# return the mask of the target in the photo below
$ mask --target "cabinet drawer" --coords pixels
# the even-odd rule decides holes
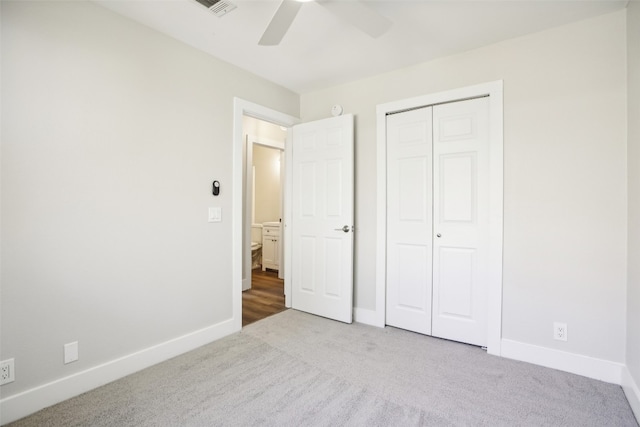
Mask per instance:
[[[279,236],[280,232],[280,227],[263,227],[263,236],[270,236],[272,237]]]

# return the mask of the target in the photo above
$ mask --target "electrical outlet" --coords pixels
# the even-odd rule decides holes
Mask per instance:
[[[73,362],[77,361],[79,357],[78,350],[78,341],[70,343],[64,345],[64,364],[72,363]]]
[[[565,323],[558,322],[554,322],[554,339],[557,340],[563,341],[567,341],[567,324]]]
[[[0,386],[15,381],[15,377],[14,358],[3,361],[0,362]]]

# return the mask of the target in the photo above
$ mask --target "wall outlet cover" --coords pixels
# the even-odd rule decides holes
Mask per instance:
[[[64,364],[67,364],[78,360],[79,355],[78,348],[78,341],[70,343],[64,345]]]
[[[563,341],[567,341],[567,325],[566,323],[558,322],[554,322],[554,339],[557,340]]]
[[[0,386],[15,381],[15,377],[14,358],[9,359],[0,362]]]

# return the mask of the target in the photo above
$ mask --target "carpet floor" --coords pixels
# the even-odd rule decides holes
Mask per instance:
[[[425,336],[389,327],[382,329],[360,324],[348,325],[292,310],[288,310],[246,327],[238,333],[41,411],[9,425],[15,427],[38,426],[426,426],[638,426],[622,390],[619,386],[539,366],[492,356],[476,347]]]

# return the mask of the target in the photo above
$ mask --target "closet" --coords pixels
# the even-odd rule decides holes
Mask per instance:
[[[487,298],[489,278],[489,178],[489,97],[473,99],[435,105],[387,115],[386,120],[387,167],[386,324],[420,333],[481,346],[487,346]]]

